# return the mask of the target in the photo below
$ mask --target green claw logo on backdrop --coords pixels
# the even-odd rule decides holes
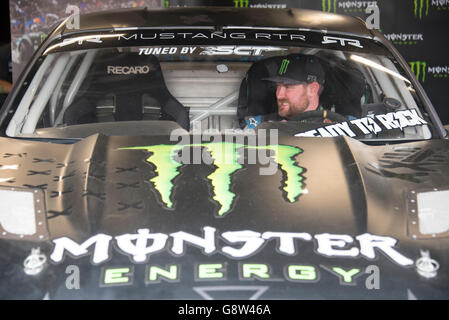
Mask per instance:
[[[424,13],[426,17],[427,16],[429,11],[429,1],[431,0],[414,0],[414,16],[417,18],[422,19]]]
[[[412,62],[409,62],[409,64],[413,73],[414,73],[418,81],[422,82],[423,83],[425,82],[427,71],[427,63],[423,61],[416,61]]]
[[[414,14],[415,18],[417,18],[421,20],[424,17],[429,15],[429,8],[433,7],[433,10],[442,11],[449,11],[449,1],[447,0],[413,0],[414,2]]]
[[[237,9],[237,7],[243,8],[241,7],[249,7],[249,0],[234,0],[233,3],[234,1],[234,5]]]
[[[173,208],[172,196],[173,180],[180,174],[179,167],[184,165],[176,161],[172,158],[185,147],[199,147],[206,148],[214,161],[213,164],[217,167],[215,171],[207,177],[213,188],[213,200],[217,202],[219,206],[218,215],[222,216],[229,212],[234,201],[235,195],[230,189],[231,183],[231,175],[239,170],[243,167],[238,161],[239,157],[237,150],[241,148],[258,150],[260,149],[272,151],[271,159],[280,166],[280,170],[284,173],[283,186],[287,200],[293,204],[303,192],[304,186],[302,174],[305,170],[296,164],[294,158],[302,152],[301,148],[285,145],[249,146],[228,142],[222,142],[218,143],[207,143],[183,145],[163,145],[145,146],[122,148],[119,150],[146,150],[152,154],[145,160],[154,165],[157,175],[150,180],[157,191],[158,191],[162,201],[167,208]]]
[[[336,6],[337,0],[322,0],[322,11],[325,12],[332,12],[336,13],[336,12],[337,4]]]

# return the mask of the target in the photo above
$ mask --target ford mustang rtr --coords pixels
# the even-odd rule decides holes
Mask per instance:
[[[179,8],[158,10],[136,9],[95,13],[81,16],[79,29],[70,28],[68,19],[51,32],[26,67],[1,111],[0,166],[0,297],[4,299],[405,299],[449,299],[449,145],[446,131],[427,96],[402,57],[378,31],[369,29],[360,18],[298,9]],[[319,63],[324,73],[317,110],[305,112],[292,119],[279,118],[276,82],[266,80],[284,75],[301,59]],[[318,80],[314,74],[306,74],[308,81]]]

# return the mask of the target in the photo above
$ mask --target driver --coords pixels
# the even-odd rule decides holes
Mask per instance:
[[[297,116],[304,112],[322,109],[320,106],[319,97],[324,88],[325,73],[319,61],[312,56],[303,55],[301,56],[288,56],[281,61],[277,75],[269,78],[261,79],[276,83],[276,96],[278,108],[278,120],[292,120]]]

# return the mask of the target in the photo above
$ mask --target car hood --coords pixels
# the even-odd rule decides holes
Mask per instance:
[[[2,161],[0,175],[2,190],[29,191],[36,193],[35,199],[42,199],[45,218],[36,213],[37,233],[30,235],[12,234],[3,228],[1,244],[2,298],[69,298],[225,299],[371,298],[420,299],[448,298],[448,233],[420,234],[415,195],[420,193],[448,189],[448,141],[427,141],[381,146],[371,146],[347,137],[325,138],[279,137],[278,141],[257,147],[249,141],[232,142],[222,141],[218,135],[207,142],[197,141],[189,134],[171,142],[168,136],[108,136],[96,134],[68,145],[6,138],[0,139]],[[38,248],[46,261],[42,270],[35,275],[25,275],[23,264],[33,248]],[[439,269],[429,274],[416,267],[416,262],[425,258],[430,255],[431,266],[439,265]],[[73,275],[75,291],[67,279]],[[235,156],[224,161],[223,154]]]

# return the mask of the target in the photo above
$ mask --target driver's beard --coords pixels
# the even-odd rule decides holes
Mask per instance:
[[[289,100],[283,99],[277,100],[278,108],[278,113],[280,116],[288,119],[300,114],[306,111],[310,104],[310,99],[309,101],[308,97],[304,97],[304,103],[300,104],[303,106],[300,108],[294,108],[290,102]],[[281,108],[279,107],[285,102],[289,103],[289,108],[286,110],[281,114],[280,112]]]

